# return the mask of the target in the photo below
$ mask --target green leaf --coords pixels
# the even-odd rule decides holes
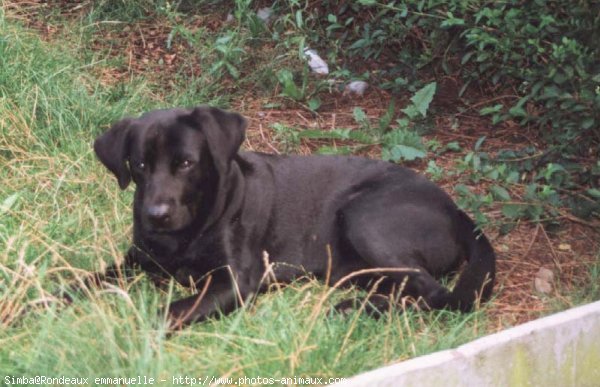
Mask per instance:
[[[297,28],[302,29],[304,23],[303,22],[303,17],[302,12],[301,10],[297,10],[295,14]]]
[[[490,186],[490,190],[493,196],[496,200],[504,201],[508,201],[512,198],[511,197],[508,191],[503,187],[496,185]]]
[[[471,194],[471,190],[466,185],[462,184],[459,184],[454,187],[454,191],[458,194],[464,196],[470,196]]]
[[[311,111],[316,111],[321,106],[321,102],[320,99],[316,98],[311,98],[308,102],[308,106]]]
[[[280,109],[282,105],[281,103],[273,102],[269,102],[271,103],[266,103],[261,106],[265,109]]]
[[[342,140],[349,139],[351,130],[349,129],[343,129],[339,128],[334,130],[329,131],[323,130],[305,130],[300,132],[299,135],[301,138],[318,139],[340,139]]]
[[[520,175],[518,171],[510,171],[507,176],[506,175],[505,181],[509,183],[518,183],[520,179]]]
[[[282,87],[282,94],[288,97],[297,101],[302,99],[302,92],[297,86],[294,81],[292,72],[286,69],[281,69],[276,75]]]
[[[482,108],[479,112],[480,115],[487,115],[497,113],[501,111],[503,107],[503,105],[501,104],[495,104],[497,105]]]
[[[382,139],[384,145],[389,146],[397,145],[399,144],[406,145],[421,149],[425,149],[423,145],[421,137],[415,132],[410,130],[404,129],[396,129],[385,134]]]
[[[354,151],[353,147],[347,146],[324,146],[317,149],[317,153],[319,154],[330,155],[348,155],[353,153]]]
[[[504,223],[500,225],[500,230],[499,228],[500,235],[506,235],[516,227],[516,223],[515,222],[512,222],[508,223]]]
[[[476,142],[474,148],[475,151],[479,151],[479,150],[481,147],[486,138],[486,136],[481,136]]]
[[[416,118],[419,113],[415,105],[411,104],[410,104],[400,111],[402,111],[404,113],[411,119],[412,119]],[[407,126],[409,125],[404,125]]]
[[[415,107],[423,117],[426,117],[427,111],[435,93],[437,84],[435,82],[431,82],[416,92],[411,99]]]
[[[492,124],[495,125],[499,123],[500,122],[504,121],[506,117],[505,115],[495,114],[492,117]]]
[[[584,119],[581,124],[581,127],[586,130],[589,129],[594,126],[594,118],[592,117],[588,117]]]
[[[528,218],[533,220],[536,221],[540,219],[544,212],[544,209],[542,205],[528,205],[530,206],[526,206],[525,211]]]
[[[514,204],[510,203],[512,204],[504,204],[502,207],[501,211],[503,215],[511,219],[516,219],[523,216],[525,209],[526,206],[521,204]]]
[[[461,65],[463,65],[468,62],[471,57],[475,52],[476,51],[470,51],[466,53],[461,60]]]
[[[600,191],[599,189],[591,188],[586,191],[588,195],[589,195],[597,199],[600,199]]]
[[[353,116],[355,121],[362,126],[366,128],[369,128],[369,120],[365,112],[359,107],[355,107],[353,110]]]
[[[389,127],[391,123],[395,113],[395,106],[393,100],[391,100],[390,104],[389,104],[385,114],[379,119],[379,129],[381,133],[384,133]]]
[[[367,133],[363,131],[359,130],[350,130],[348,134],[348,139],[352,140],[366,144],[372,144],[376,142],[374,138]]]
[[[417,158],[424,158],[426,155],[426,150],[419,135],[412,131],[404,129],[396,129],[385,134],[382,138],[383,145],[382,156],[384,160],[390,160],[394,161],[405,160],[411,161]]]
[[[556,98],[560,97],[561,93],[560,89],[554,85],[544,87],[542,95],[541,94],[540,99],[549,99]]]
[[[410,125],[410,120],[406,118],[400,118],[395,121],[400,129],[408,129]],[[410,106],[412,106],[411,104]]]
[[[216,39],[215,44],[220,46],[225,45],[231,40],[233,36],[228,34],[220,37]]]
[[[299,138],[318,139],[330,139],[347,140],[351,140],[366,144],[370,144],[374,143],[373,138],[364,132],[359,130],[355,130],[339,128],[334,130],[304,130],[298,133]]]
[[[382,158],[386,161],[392,161],[396,162],[402,160],[412,161],[418,158],[423,158],[427,155],[423,150],[410,146],[399,144],[393,146],[390,148],[384,148],[382,152]]]
[[[403,145],[397,145],[398,150],[404,159],[405,159],[409,161],[419,158],[423,158],[426,156],[426,152],[420,149],[414,147]]]
[[[441,22],[440,26],[443,28],[448,28],[454,26],[461,26],[465,24],[465,22],[463,19],[454,17],[454,16],[451,12],[447,12],[447,17],[449,18]]]
[[[530,95],[526,95],[519,100],[516,105],[509,109],[509,114],[510,114],[515,117],[523,117],[527,116],[527,113],[523,107],[528,100],[529,100],[531,96]]]
[[[497,180],[499,178],[500,174],[499,170],[497,168],[493,168],[489,167],[490,169],[485,171],[485,176],[493,180]]]
[[[524,197],[526,201],[534,202],[538,200],[538,196],[537,193],[538,189],[538,185],[534,183],[530,183],[532,184],[528,184],[525,188],[525,192]]]
[[[230,75],[235,79],[239,79],[240,75],[240,73],[237,68],[230,63],[229,62],[225,62],[226,67]]]
[[[460,152],[462,149],[459,143],[455,141],[447,143],[444,149],[450,151],[456,152]]]
[[[527,112],[521,107],[519,106],[515,106],[509,109],[509,114],[513,116],[514,117],[525,117],[527,116]]]

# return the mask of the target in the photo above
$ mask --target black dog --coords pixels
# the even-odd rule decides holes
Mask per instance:
[[[485,235],[476,235],[474,224],[439,187],[411,170],[390,163],[355,157],[312,156],[278,156],[239,150],[244,138],[246,120],[238,114],[203,106],[191,110],[179,109],[153,111],[136,118],[123,119],[95,141],[94,148],[100,161],[117,177],[120,188],[125,189],[133,178],[136,185],[134,204],[134,243],[125,260],[126,267],[139,266],[150,274],[171,276],[186,285],[208,278],[199,294],[172,303],[168,308],[172,326],[179,326],[208,317],[218,311],[227,313],[264,287],[265,251],[270,259],[270,267],[277,281],[285,282],[306,273],[335,282],[360,270],[352,282],[363,287],[378,281],[377,293],[371,305],[383,309],[388,295],[395,289],[421,300],[431,308],[446,308],[470,311],[478,298],[488,300],[492,290],[495,273],[495,254]],[[468,261],[452,293],[433,278],[455,271],[464,258]]]

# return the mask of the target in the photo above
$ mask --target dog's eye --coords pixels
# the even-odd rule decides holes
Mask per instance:
[[[179,162],[178,167],[181,169],[186,169],[190,168],[193,164],[193,161],[189,160],[190,159],[186,159]]]
[[[137,169],[141,170],[145,169],[146,165],[143,161],[135,161],[134,163],[134,167]]]

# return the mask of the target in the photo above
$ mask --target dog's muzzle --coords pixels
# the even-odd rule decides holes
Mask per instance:
[[[146,215],[149,222],[153,227],[160,229],[169,228],[171,221],[171,206],[165,203],[154,205],[148,206],[146,210]]]

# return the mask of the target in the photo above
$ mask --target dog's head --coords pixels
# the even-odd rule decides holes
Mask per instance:
[[[136,185],[135,215],[145,230],[159,232],[172,232],[184,229],[200,216],[202,209],[210,208],[220,182],[228,173],[231,163],[243,141],[247,121],[241,115],[216,108],[202,106],[191,110],[181,109],[159,110],[147,113],[138,118],[126,118],[116,123],[105,133],[95,140],[94,149],[99,159],[117,178],[121,189],[125,189],[133,179]]]

